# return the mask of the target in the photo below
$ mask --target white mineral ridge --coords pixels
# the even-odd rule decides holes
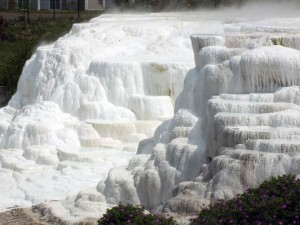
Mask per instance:
[[[121,14],[103,15],[83,24],[75,24],[69,33],[52,44],[40,47],[26,64],[19,81],[17,91],[7,106],[0,110],[0,176],[2,181],[0,185],[1,211],[14,206],[26,206],[51,201],[37,207],[46,218],[59,220],[63,223],[72,223],[87,218],[97,218],[109,207],[120,202],[144,205],[155,212],[186,213],[195,213],[215,199],[231,198],[248,187],[258,186],[265,179],[287,173],[299,174],[300,108],[299,74],[300,60],[300,20],[293,15],[260,19],[238,16],[232,21],[231,9],[228,14],[213,11],[209,12],[145,14]]]
[[[153,137],[140,142],[137,153],[130,161],[126,169],[111,169],[105,182],[99,182],[97,189],[105,198],[107,203],[112,204],[124,203],[141,204],[154,212],[159,212],[179,214],[193,214],[217,199],[229,199],[241,193],[248,188],[256,187],[270,177],[285,174],[294,174],[300,176],[299,160],[300,120],[299,116],[300,108],[300,47],[299,43],[300,37],[298,33],[283,33],[278,27],[286,29],[285,24],[273,19],[276,23],[273,29],[260,33],[260,22],[251,24],[259,32],[218,35],[192,35],[192,39],[196,68],[189,71],[185,79],[183,89],[176,100],[175,113],[173,118],[162,123],[156,130]],[[76,208],[76,202],[64,201],[57,205],[65,205],[65,208]]]
[[[193,68],[193,54],[190,41],[190,35],[204,28],[211,33],[221,30],[220,22],[211,22],[216,26],[210,26],[195,15],[189,15],[173,13],[163,14],[125,14],[103,15],[86,23],[74,24],[70,32],[53,43],[39,47],[24,68],[19,81],[17,91],[7,106],[0,110],[0,176],[2,181],[0,187],[1,211],[16,206],[28,206],[46,201],[64,199],[75,194],[84,189],[95,188],[100,178],[105,179],[109,170],[114,167],[126,166],[137,149],[139,141],[152,137],[156,128],[163,121],[174,116],[174,103],[182,88],[183,81],[188,70]],[[107,207],[103,200],[103,208]]]

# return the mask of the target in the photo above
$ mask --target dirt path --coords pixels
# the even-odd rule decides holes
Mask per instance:
[[[0,214],[0,225],[50,225],[50,224],[43,222],[40,221],[38,215],[34,213],[33,213],[31,209],[18,208],[16,209],[12,209],[12,210],[1,213]]]

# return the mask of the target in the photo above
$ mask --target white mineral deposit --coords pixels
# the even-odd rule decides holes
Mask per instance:
[[[217,199],[230,199],[250,187],[256,187],[269,177],[295,173],[300,179],[300,18],[296,13],[300,6],[283,4],[276,6],[263,5],[258,9],[252,5],[239,9],[225,9],[218,11],[203,11],[187,13],[105,14],[86,23],[74,24],[70,32],[52,44],[39,47],[25,66],[19,81],[17,91],[6,107],[0,109],[0,210],[4,211],[13,206],[23,207],[40,204],[35,208],[47,219],[53,218],[70,223],[81,221],[87,218],[96,220],[108,208],[120,202],[144,205],[149,210],[179,216],[193,214]]]

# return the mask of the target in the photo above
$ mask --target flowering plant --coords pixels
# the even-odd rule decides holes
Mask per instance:
[[[206,209],[202,210],[196,218],[192,219],[190,225],[211,224],[215,225],[218,224],[234,224],[238,225],[257,224],[255,225],[264,224],[282,225],[289,224],[300,224],[300,180],[297,180],[293,175],[284,175],[284,176],[272,179],[263,183],[257,189],[250,189],[245,193],[233,199],[226,202],[224,201],[220,201]]]
[[[165,217],[161,215],[158,215],[145,212],[145,210],[143,206],[137,206],[129,205],[125,206],[120,203],[119,205],[113,208],[107,210],[107,211],[99,221],[98,219],[98,225],[133,225],[175,225],[177,224],[173,218],[172,217],[168,218]]]

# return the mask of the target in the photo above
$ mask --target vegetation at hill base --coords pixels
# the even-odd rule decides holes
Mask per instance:
[[[240,225],[283,225],[300,224],[300,180],[292,175],[285,175],[264,182],[257,188],[247,190],[244,194],[240,195],[233,199],[228,201],[219,201],[212,205],[208,208],[201,211],[197,216],[190,220],[190,225],[223,225],[227,224]],[[166,218],[160,215],[150,214],[145,214],[143,206],[124,205],[120,204],[112,209],[107,210],[106,214],[98,221],[98,225],[123,225],[127,224],[138,225],[154,225],[158,224],[169,225],[173,225],[177,224],[174,218]]]
[[[9,19],[5,19],[0,13],[0,78],[0,86],[6,86],[8,93],[6,101],[1,104],[5,105],[7,102],[16,91],[18,81],[25,63],[31,56],[36,48],[42,43],[49,43],[53,42],[61,36],[69,32],[73,24],[79,22],[76,17],[71,17],[67,18],[57,18],[56,20],[40,17],[36,20],[30,22],[30,24],[26,24],[21,13],[19,18]]]
[[[145,212],[145,208],[142,206],[124,205],[120,204],[117,206],[112,208],[107,210],[107,211],[99,221],[98,219],[98,225],[123,225],[127,224],[136,225],[155,225],[153,224],[162,225],[175,225],[177,224],[173,218],[172,217],[168,218],[162,217],[164,216],[148,213]]]
[[[276,178],[272,178],[271,180],[263,182],[258,188],[247,190],[245,194],[240,195],[233,199],[228,201],[220,201],[208,208],[201,211],[197,218],[193,219],[190,225],[206,224],[210,225],[221,224],[234,224],[238,225],[255,224],[274,224],[282,225],[291,224],[300,224],[300,180],[297,180],[293,175],[286,175]]]

